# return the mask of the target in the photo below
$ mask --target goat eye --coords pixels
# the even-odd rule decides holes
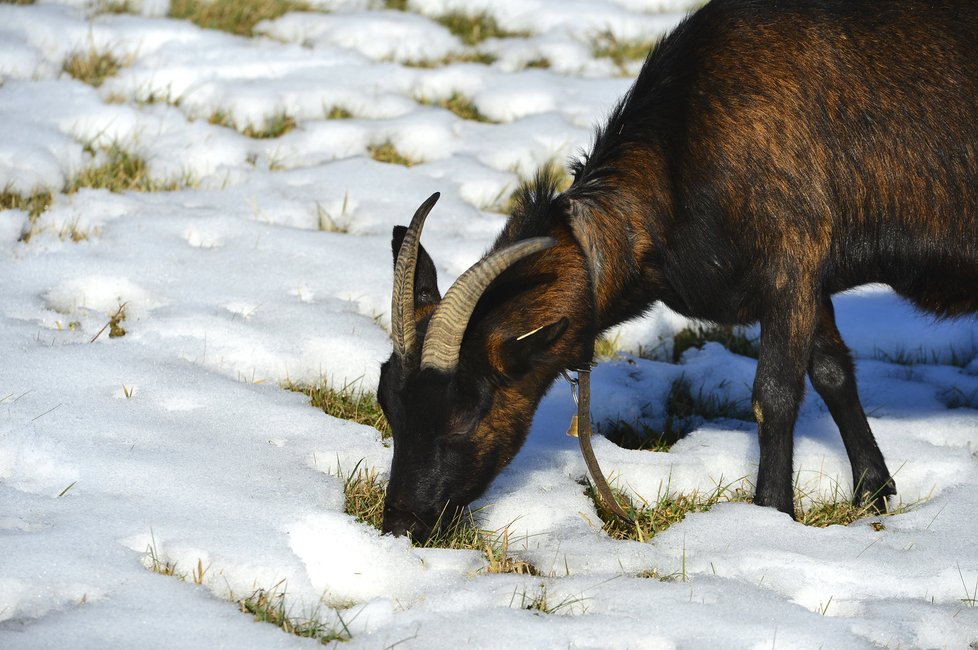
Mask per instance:
[[[445,438],[456,439],[468,435],[474,429],[478,423],[478,419],[475,414],[467,413],[457,413],[452,415],[449,421],[449,431]]]

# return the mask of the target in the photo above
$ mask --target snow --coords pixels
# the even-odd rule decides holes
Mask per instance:
[[[373,388],[389,352],[390,230],[434,190],[443,193],[423,235],[445,287],[483,252],[505,222],[493,209],[538,165],[576,155],[629,83],[609,60],[594,58],[588,40],[605,30],[622,39],[661,36],[695,3],[674,0],[516,1],[411,0],[408,13],[382,11],[366,0],[315,2],[331,13],[293,13],[258,25],[256,38],[245,39],[165,18],[166,2],[145,2],[137,15],[99,15],[87,1],[0,7],[0,189],[23,194],[49,187],[55,196],[24,243],[29,215],[19,210],[0,211],[0,504],[0,647],[311,647],[312,642],[255,622],[230,601],[263,589],[285,588],[290,611],[352,634],[352,648],[634,647],[638,648],[887,647],[958,648],[978,645],[978,456],[978,330],[973,319],[941,320],[918,314],[884,287],[864,287],[835,298],[840,329],[856,355],[862,400],[908,512],[824,529],[807,528],[774,511],[731,502],[688,517],[647,543],[609,539],[579,482],[586,473],[575,442],[563,434],[574,407],[566,385],[558,383],[543,401],[524,449],[476,504],[481,526],[509,530],[511,553],[536,565],[541,576],[486,575],[481,552],[413,548],[343,514],[343,476],[357,466],[387,473],[392,453],[375,429],[326,416],[280,385],[287,381]],[[621,489],[646,500],[752,481],[759,453],[752,424],[725,419],[701,422],[667,453],[625,450],[597,436],[595,452]],[[747,406],[756,362],[710,343],[675,364],[628,355],[595,368],[594,418],[663,424],[668,387],[682,376],[694,391]],[[847,493],[852,487],[845,451],[824,404],[809,390],[797,424],[795,460],[799,486],[813,497]],[[193,179],[193,188],[157,193],[60,192],[79,171],[101,162],[112,144],[142,156],[155,180]],[[477,50],[499,57],[493,65],[450,62],[465,46],[432,18],[451,10],[491,13],[502,27],[528,35],[483,42]],[[671,336],[690,323],[663,308],[609,333],[626,351],[651,350],[671,359]],[[60,71],[67,54],[91,49],[112,51],[127,64],[96,90]],[[243,130],[285,110],[299,126],[278,139],[258,140],[206,120],[221,111]],[[474,123],[419,101],[446,99],[458,91],[494,123]],[[409,168],[371,161],[367,147],[389,142],[420,163]],[[97,334],[124,304],[124,337]],[[183,582],[148,571],[154,557],[189,577]],[[522,69],[542,55],[554,62],[550,69]],[[351,111],[353,119],[325,119],[334,106]],[[524,608],[544,597],[551,614]],[[430,69],[402,63],[447,58]],[[62,238],[73,227],[85,239]]]

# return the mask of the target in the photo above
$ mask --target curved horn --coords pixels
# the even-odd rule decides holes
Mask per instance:
[[[447,292],[431,319],[422,350],[421,368],[432,368],[448,372],[454,371],[457,367],[462,339],[472,313],[481,296],[495,278],[508,268],[523,258],[554,246],[557,242],[553,238],[539,237],[522,241],[496,252],[473,266],[460,276]]]
[[[393,280],[391,319],[391,335],[395,352],[405,366],[411,366],[417,355],[414,289],[416,267],[420,243],[420,235],[425,219],[439,198],[441,193],[434,192],[416,211],[404,236],[395,265]]]

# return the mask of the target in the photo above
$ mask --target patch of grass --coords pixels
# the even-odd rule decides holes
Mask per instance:
[[[795,515],[798,522],[808,526],[823,528],[832,525],[840,525],[847,526],[859,520],[871,517],[881,518],[909,512],[921,502],[899,504],[885,512],[878,512],[872,503],[860,504],[853,503],[853,495],[843,491],[837,483],[833,483],[833,490],[828,494],[807,492],[798,484],[797,476],[794,488]],[[881,531],[886,527],[878,520],[869,524],[877,531]]]
[[[892,352],[876,349],[873,356],[877,360],[898,365],[909,367],[916,365],[948,365],[961,368],[968,366],[978,355],[978,342],[973,341],[970,345],[959,347],[949,346],[945,355],[933,350],[925,350],[922,346],[914,350],[902,347],[897,348]]]
[[[157,549],[155,538],[151,529],[151,541],[146,550],[146,563],[149,570],[160,575],[178,577],[182,582],[186,577],[176,572],[176,563],[169,560],[162,559]]]
[[[739,328],[727,325],[697,325],[682,330],[674,336],[673,352],[672,357],[673,363],[678,363],[686,350],[693,347],[700,348],[707,342],[718,342],[732,352],[755,359],[758,358],[759,349],[757,340],[748,338]]]
[[[126,309],[127,302],[123,302],[119,306],[117,310],[111,315],[109,320],[94,336],[89,343],[94,343],[102,334],[107,329],[109,329],[109,338],[116,338],[125,336],[126,331],[121,324],[126,319]]]
[[[12,191],[9,187],[0,192],[0,210],[18,209],[26,212],[33,223],[36,219],[51,206],[53,199],[52,193],[48,190],[44,189],[34,189],[29,195],[25,195]]]
[[[25,5],[32,5],[36,3],[36,0],[0,0],[0,4]]]
[[[623,448],[656,451],[668,451],[674,443],[683,437],[702,421],[724,418],[753,421],[754,417],[747,405],[712,394],[706,394],[701,386],[694,396],[689,380],[682,376],[673,382],[667,395],[665,407],[666,417],[661,429],[654,428],[643,420],[631,421],[619,420],[595,424],[596,431]]]
[[[333,120],[350,119],[354,117],[353,113],[349,110],[341,106],[333,105],[328,111],[324,110],[325,117],[329,120]]]
[[[414,160],[405,156],[398,151],[391,141],[387,141],[383,143],[368,146],[368,151],[371,157],[378,162],[402,165],[406,167],[410,167],[419,163],[420,161]]]
[[[700,418],[707,420],[726,418],[748,421],[754,421],[754,416],[748,405],[724,398],[714,394],[704,394],[702,385],[698,390],[695,397],[692,393],[691,386],[686,377],[682,376],[673,382],[667,397],[666,408],[667,416],[683,421],[687,421],[693,418]]]
[[[108,14],[112,15],[133,14],[139,14],[139,8],[138,4],[129,0],[99,0],[93,8],[93,12],[97,15],[101,15]]]
[[[956,387],[951,387],[941,392],[938,397],[949,409],[967,408],[978,410],[978,389],[967,393]]]
[[[613,337],[603,333],[595,342],[594,353],[595,358],[600,361],[610,360],[618,358],[621,354],[619,343],[620,334],[616,333]]]
[[[492,121],[480,112],[475,104],[472,100],[461,93],[456,91],[451,94],[448,98],[433,100],[423,97],[416,98],[421,105],[438,106],[449,111],[463,119],[487,123]]]
[[[549,69],[552,65],[549,59],[541,56],[526,62],[523,67],[526,69]]]
[[[470,513],[452,519],[449,525],[442,527],[423,544],[423,548],[442,548],[458,550],[477,550],[482,552],[486,562],[483,573],[514,573],[524,575],[537,575],[537,570],[530,563],[510,554],[508,528],[501,531],[491,532],[479,529]],[[382,528],[384,502],[387,486],[374,469],[362,470],[358,465],[344,480],[345,508],[347,514],[379,530]]]
[[[689,512],[706,512],[718,503],[729,502],[749,503],[753,500],[752,487],[744,478],[726,485],[719,484],[713,492],[706,494],[694,492],[688,494],[672,493],[667,485],[652,503],[639,497],[637,501],[612,486],[613,493],[634,523],[630,524],[619,519],[599,498],[589,480],[585,482],[585,493],[594,503],[605,532],[614,539],[628,539],[645,542],[684,519]],[[879,514],[871,505],[853,505],[851,494],[844,494],[839,488],[827,495],[805,493],[795,481],[794,493],[796,521],[803,525],[822,528],[832,525],[848,525],[866,518],[876,518],[868,524],[877,532],[886,528],[879,519],[911,511],[918,503],[903,504]],[[644,577],[664,578],[656,574]]]
[[[594,501],[597,512],[603,523],[602,528],[613,539],[628,539],[646,542],[673,525],[682,521],[689,512],[706,512],[719,502],[750,501],[750,495],[743,486],[745,482],[741,480],[736,484],[719,485],[712,493],[702,494],[694,491],[688,494],[671,493],[668,486],[657,497],[653,503],[640,498],[637,501],[612,486],[612,491],[625,511],[633,520],[632,524],[620,520],[604,503],[596,494],[593,486],[588,479],[584,494]]]
[[[338,626],[325,625],[321,620],[318,611],[298,617],[292,616],[285,603],[286,590],[284,580],[270,589],[257,589],[249,596],[237,601],[240,611],[252,615],[257,622],[263,622],[271,624],[290,634],[301,637],[314,639],[325,645],[334,641],[343,642],[351,640],[352,635],[341,617]]]
[[[210,124],[236,130],[236,125],[230,113],[220,109],[215,111],[207,118],[207,122]]]
[[[317,384],[312,386],[286,381],[282,386],[287,390],[302,393],[309,397],[311,405],[334,417],[349,420],[375,428],[381,433],[383,439],[389,439],[392,434],[388,423],[378,402],[373,394],[362,390],[355,389],[349,384],[337,390],[330,387],[324,379]]]
[[[312,11],[312,6],[300,0],[171,0],[168,17],[189,20],[202,28],[219,30],[242,36],[254,36],[254,26],[264,20],[272,20],[292,11]]]
[[[298,122],[284,110],[267,117],[261,127],[249,124],[242,129],[239,129],[231,114],[223,110],[217,110],[210,115],[207,120],[209,124],[220,126],[238,131],[249,138],[258,139],[272,139],[280,137],[296,128]]]
[[[673,445],[689,431],[682,427],[673,418],[668,417],[661,430],[652,427],[643,421],[631,422],[622,420],[608,421],[595,424],[595,431],[617,445],[625,449],[664,452],[669,451]]]
[[[490,574],[500,574],[539,575],[538,571],[533,565],[526,561],[509,554],[509,531],[507,526],[501,533],[494,535],[485,535],[483,530],[482,543],[484,556],[488,562],[483,572]]]
[[[537,614],[559,614],[561,610],[568,609],[574,605],[583,601],[583,597],[569,597],[555,603],[548,595],[546,584],[540,583],[537,587],[536,592],[532,594],[528,593],[525,586],[515,590],[509,606],[531,611]]]
[[[386,495],[387,484],[381,480],[375,469],[360,470],[358,465],[344,480],[345,512],[359,521],[365,523],[379,530],[382,529],[384,500]]]
[[[259,128],[252,125],[246,126],[242,133],[248,137],[258,139],[272,139],[277,138],[295,129],[297,124],[294,118],[283,111],[275,114],[266,120],[263,126]]]
[[[339,213],[335,216],[329,212],[317,202],[317,213],[319,230],[324,232],[341,233],[347,233],[350,231],[349,216],[349,195],[345,193]]]
[[[79,51],[69,54],[62,65],[62,70],[74,78],[97,88],[109,77],[114,76],[124,64],[109,51],[100,51],[92,47],[85,51]]]
[[[408,11],[408,0],[384,0],[384,8],[389,10],[402,11]]]
[[[128,151],[119,144],[113,144],[103,150],[106,157],[101,164],[80,171],[67,185],[65,192],[70,194],[82,188],[106,189],[112,192],[137,191],[141,192],[174,191],[194,184],[189,177],[178,180],[158,180],[150,177],[147,164],[144,159]]]
[[[611,32],[606,30],[597,34],[592,41],[592,53],[597,58],[610,58],[618,69],[620,75],[627,76],[631,74],[628,64],[637,61],[644,60],[655,44],[655,41],[640,39],[635,40],[621,39]]]
[[[472,15],[457,11],[453,11],[434,18],[436,21],[446,27],[450,32],[458,37],[465,45],[472,46],[490,38],[529,37],[529,32],[520,32],[505,30],[499,26],[494,17],[488,13],[482,12]]]
[[[451,53],[438,59],[422,59],[401,61],[401,65],[408,67],[421,68],[427,69],[445,66],[456,63],[473,63],[485,65],[490,65],[496,61],[497,57],[491,53],[481,52],[473,50],[467,50],[462,52]]]
[[[255,621],[269,623],[290,634],[306,638],[316,639],[324,645],[334,641],[348,641],[353,637],[337,611],[339,625],[327,625],[322,622],[318,608],[310,613],[299,617],[292,615],[285,603],[285,579],[269,589],[257,588],[248,597],[237,599],[232,594],[228,597],[232,602],[236,602],[241,612],[252,615]],[[162,558],[157,548],[154,535],[151,530],[151,541],[146,550],[144,565],[151,571],[160,575],[174,577],[183,582],[191,581],[196,585],[202,585],[210,567],[205,567],[200,558],[189,575],[178,571],[176,562]]]

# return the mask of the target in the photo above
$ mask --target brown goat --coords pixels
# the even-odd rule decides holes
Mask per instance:
[[[836,328],[831,295],[862,283],[884,282],[922,308],[944,316],[978,311],[978,3],[962,1],[774,0],[715,0],[687,18],[651,52],[632,88],[616,107],[585,161],[574,166],[574,184],[560,195],[546,175],[522,192],[517,208],[486,259],[464,275],[441,300],[433,263],[418,242],[421,225],[436,196],[422,206],[409,229],[395,228],[394,355],[383,365],[378,395],[394,431],[394,453],[383,529],[425,540],[439,516],[469,505],[518,452],[542,396],[562,370],[589,363],[598,333],[661,302],[687,316],[723,323],[761,323],[760,355],[752,394],[761,451],[754,503],[792,513],[793,429],[807,374],[840,430],[852,467],[855,499],[882,507],[896,489],[860,404],[850,354]]]

